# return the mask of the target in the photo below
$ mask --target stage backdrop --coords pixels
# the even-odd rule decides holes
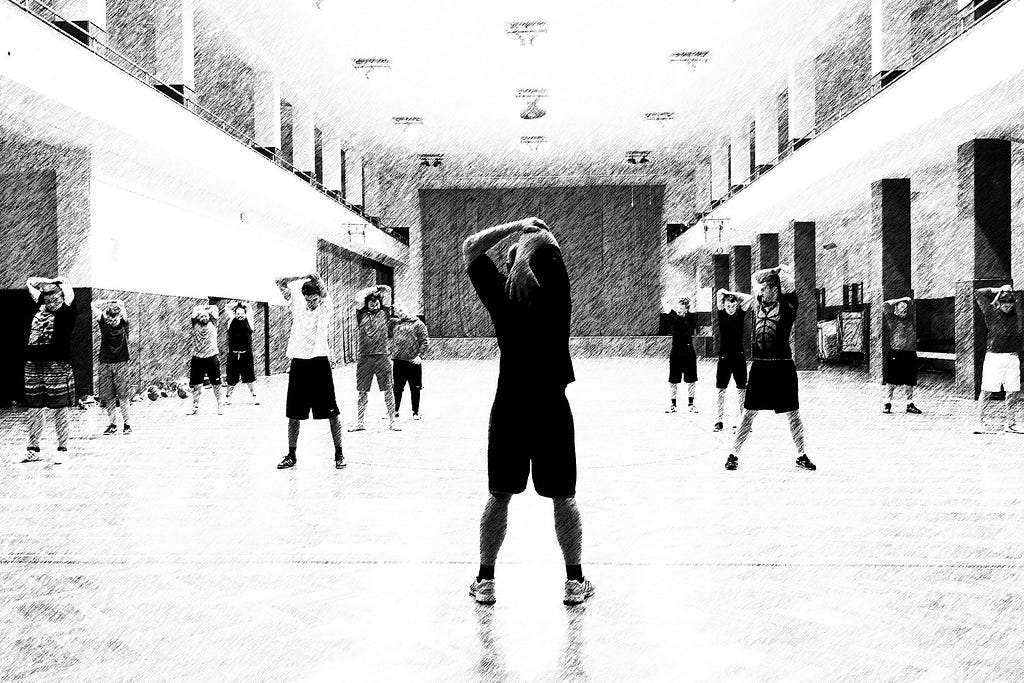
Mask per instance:
[[[466,274],[461,255],[461,244],[468,235],[494,225],[535,215],[548,223],[562,247],[572,286],[573,311],[572,330],[573,336],[655,335],[658,331],[660,265],[666,240],[662,222],[664,186],[601,186],[546,188],[420,190],[420,202],[423,250],[424,314],[432,337],[493,337],[493,327]],[[504,253],[510,243],[504,243],[490,255],[504,271]]]

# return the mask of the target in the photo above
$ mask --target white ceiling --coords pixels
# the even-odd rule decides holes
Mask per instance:
[[[868,0],[635,0],[629,3],[588,0],[496,2],[441,0],[379,0],[375,3],[322,0],[323,10],[311,0],[199,0],[229,21],[251,49],[277,67],[293,98],[311,104],[324,120],[336,121],[353,144],[378,154],[382,151],[411,156],[421,152],[445,153],[446,164],[524,166],[535,161],[517,145],[521,135],[544,135],[550,140],[546,155],[586,169],[621,163],[628,149],[656,150],[656,157],[679,156],[699,141],[725,130],[733,117],[750,109],[752,96],[767,87],[781,87],[787,62],[811,37],[822,33],[837,12]],[[525,102],[514,97],[519,88],[546,88],[551,95],[543,102],[547,117],[527,122],[517,115]],[[526,48],[505,32],[508,21],[544,20],[550,31]],[[693,73],[686,65],[669,63],[670,53],[683,50],[711,50],[711,61]],[[365,78],[350,65],[356,57],[388,57],[394,67]],[[410,141],[390,122],[393,116],[421,116],[425,124],[418,138]],[[677,119],[660,130],[643,120],[647,111],[675,111]]]

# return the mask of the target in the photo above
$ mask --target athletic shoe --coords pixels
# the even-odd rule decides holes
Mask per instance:
[[[991,433],[994,431],[982,423],[974,425],[972,432],[974,434],[986,434]]]
[[[25,458],[20,462],[24,463],[37,462],[41,461],[39,454],[39,447],[29,447]]]
[[[130,425],[126,423],[125,423],[123,427],[123,434],[128,435],[132,433],[132,429]]]
[[[807,470],[816,470],[816,466],[812,463],[806,455],[802,455],[796,459],[796,467]]]
[[[738,457],[732,454],[730,454],[727,459],[725,466],[725,470],[736,470],[738,466]]]
[[[670,405],[670,407],[664,411],[667,413],[673,413],[677,412],[677,407],[674,405]]]
[[[187,415],[192,416],[196,415],[200,412],[199,411],[198,407],[194,407],[191,412],[187,413]]]
[[[887,414],[891,414],[891,403],[885,403],[883,407],[883,413]]]
[[[422,419],[419,413],[413,413],[413,420],[414,420],[418,421]]]
[[[397,421],[392,422],[389,427],[391,431],[402,431],[402,427],[400,425]]]
[[[906,408],[906,412],[910,414],[922,414],[922,411],[918,408],[913,403],[909,403]]]
[[[260,402],[255,396],[253,397],[254,401],[254,405],[260,405]]]
[[[59,446],[57,449],[57,453],[53,460],[53,464],[57,465],[62,463],[67,456],[67,448],[63,446]]]
[[[103,432],[103,435],[112,435],[117,433],[117,428],[115,424],[111,423]]]
[[[1020,434],[1024,434],[1024,429],[1015,423],[1014,424],[1006,425],[1003,431],[1009,433]]]
[[[494,604],[496,600],[495,595],[495,581],[492,579],[486,579],[484,580],[476,580],[470,585],[469,593],[475,600],[478,604]]]
[[[346,467],[346,463],[343,455],[336,455],[335,460],[335,469],[342,469]]]
[[[719,432],[724,430],[724,426],[722,422],[716,422],[713,428],[714,433],[715,432]]]
[[[689,403],[688,407],[688,411],[691,413],[699,413],[699,412],[695,405]]]
[[[564,585],[564,594],[563,605],[577,605],[582,603],[595,594],[595,586],[588,580],[579,581],[567,579]]]
[[[347,432],[356,432],[365,430],[365,425],[361,422],[357,422],[352,426],[348,428]]]
[[[224,402],[225,405],[231,405],[231,399],[227,397],[225,397]]]
[[[286,455],[284,459],[277,465],[277,469],[285,469],[293,467],[296,465],[296,457],[292,455]]]

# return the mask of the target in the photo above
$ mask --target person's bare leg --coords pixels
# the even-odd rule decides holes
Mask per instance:
[[[790,429],[794,444],[796,448],[798,456],[805,454],[804,427],[801,417],[797,409],[786,414],[789,422]]]
[[[358,431],[364,429],[365,425],[365,415],[368,403],[368,392],[361,392],[358,393],[357,406],[357,421],[353,426],[349,428],[349,431]]]
[[[567,567],[577,567],[581,566],[582,544],[582,525],[580,516],[574,497],[569,497],[553,498],[554,517],[556,536]]]
[[[991,392],[980,390],[976,405],[977,422],[975,428],[975,433],[980,433],[984,431],[984,419],[985,409],[990,397]]]
[[[123,425],[130,425],[130,398],[125,399],[118,399],[119,407],[122,417]]]
[[[477,578],[493,578],[493,568],[506,535],[507,527],[508,507],[512,494],[491,492],[483,512],[480,523],[480,565],[484,574],[490,567],[491,577],[482,576]]]
[[[742,420],[744,413],[744,408],[746,389],[744,388],[737,388],[738,406],[738,415],[739,420]]]
[[[115,400],[112,399],[107,402],[106,408],[108,416],[108,425],[114,426],[116,422],[117,407],[115,404]]]
[[[40,445],[41,436],[43,427],[43,408],[30,408],[28,411],[28,428],[29,448],[38,450]]]
[[[670,408],[665,412],[675,412],[677,403],[678,383],[670,383]]]
[[[1019,392],[1011,392],[1007,391],[1005,398],[1005,409],[1004,428],[1008,428],[1017,423],[1017,415],[1019,404]]]
[[[199,403],[203,385],[199,384],[197,385],[193,385],[191,386],[193,398],[193,409],[191,414],[196,415],[199,410]]]
[[[330,430],[335,448],[335,455],[336,459],[342,455],[342,430],[340,420],[338,416],[330,417],[329,419]]]
[[[717,414],[716,423],[723,423],[725,397],[726,399],[726,389],[719,389],[717,399]]]
[[[757,411],[744,409],[743,415],[735,439],[733,453],[738,457],[750,433],[754,419],[756,416]]]
[[[288,419],[288,446],[290,454],[294,454],[297,447],[301,425],[301,421],[294,419]]]
[[[390,423],[391,430],[400,430],[400,427],[396,423],[396,408],[395,397],[393,388],[388,387],[384,392],[384,397]]]
[[[222,414],[221,401],[221,385],[217,384],[213,386],[213,392],[215,397],[217,410],[217,414]]]

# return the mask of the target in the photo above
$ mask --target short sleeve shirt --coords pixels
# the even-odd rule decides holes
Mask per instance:
[[[736,313],[731,315],[722,309],[718,309],[719,345],[719,356],[727,356],[743,355],[744,351],[743,346],[743,334],[746,311],[737,306]]]
[[[1020,351],[1021,342],[1018,324],[1018,317],[1016,307],[1008,314],[991,305],[982,306],[987,330],[987,351],[994,353],[1016,353]]]
[[[915,309],[912,303],[908,306],[907,315],[902,318],[894,313],[894,305],[886,303],[884,309],[886,323],[889,329],[891,349],[902,351],[916,351],[916,322]]]
[[[359,333],[359,351],[361,356],[390,354],[389,340],[391,321],[391,314],[387,308],[381,307],[377,312],[371,312],[367,310],[357,311],[357,322]]]
[[[104,363],[114,363],[127,362],[129,358],[129,323],[123,316],[116,325],[110,323],[105,316],[99,316],[98,321],[100,332],[100,348],[97,362]]]
[[[198,358],[206,358],[218,355],[219,351],[217,332],[217,325],[212,319],[205,324],[201,324],[195,321],[192,324],[191,336],[193,349],[193,355]]]
[[[77,299],[73,299],[70,304],[65,304],[55,312],[50,312],[41,303],[33,314],[30,325],[26,354],[27,360],[71,362],[71,336],[77,317]]]
[[[288,358],[308,359],[319,357],[329,357],[328,346],[328,332],[331,322],[330,311],[332,307],[330,298],[325,296],[315,310],[310,310],[301,291],[301,281],[293,281],[288,285],[291,292],[291,306],[292,323],[287,351]]]
[[[672,338],[672,355],[693,350],[693,343],[692,338],[697,330],[697,317],[695,313],[691,312],[681,316],[672,310],[668,315]]]
[[[232,352],[244,352],[252,350],[252,339],[253,331],[248,319],[233,317],[229,324],[227,333],[228,341],[228,350]]]

